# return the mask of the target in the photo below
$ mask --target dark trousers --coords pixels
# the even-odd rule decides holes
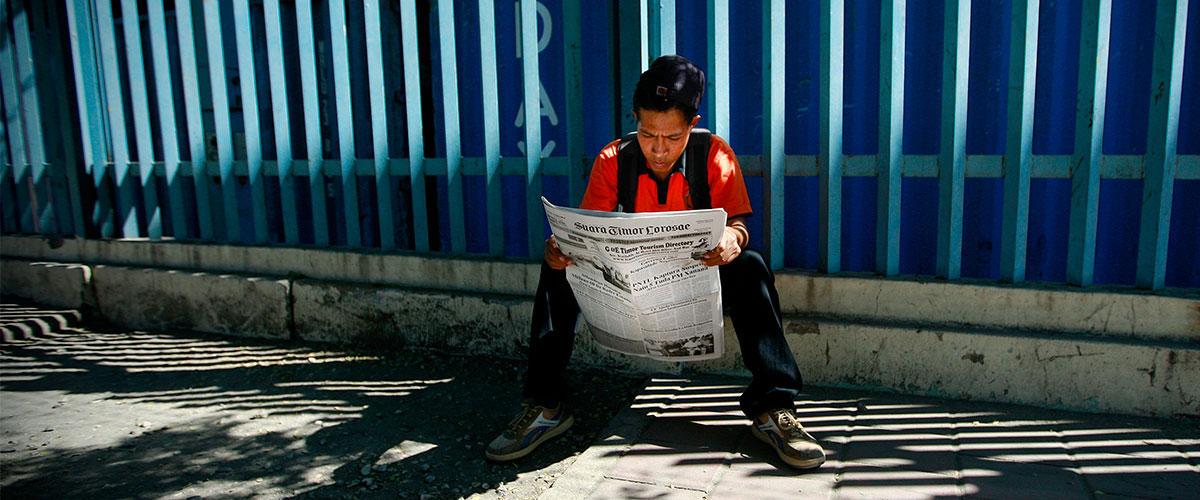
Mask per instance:
[[[723,304],[733,322],[745,365],[754,378],[740,399],[741,410],[748,416],[752,417],[768,410],[782,408],[791,409],[802,384],[798,368],[783,335],[781,312],[773,275],[760,253],[747,248],[734,262],[719,267]],[[528,368],[525,381],[524,396],[540,405],[552,407],[565,400],[569,394],[563,375],[573,347],[576,324],[580,310],[563,270],[554,270],[543,262],[532,318]]]

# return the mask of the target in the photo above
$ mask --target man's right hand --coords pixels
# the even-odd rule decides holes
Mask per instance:
[[[545,249],[544,253],[546,261],[551,268],[557,270],[561,270],[572,264],[573,260],[564,254],[560,249],[553,235],[545,241]]]

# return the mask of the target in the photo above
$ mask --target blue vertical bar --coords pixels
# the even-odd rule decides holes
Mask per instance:
[[[182,181],[179,176],[179,154],[175,122],[174,102],[165,18],[163,0],[148,0],[147,4],[155,81],[155,89],[159,118],[159,129],[169,200],[166,204],[170,209],[172,226],[175,237],[186,236],[187,229],[185,217]],[[177,9],[187,9],[185,3]]]
[[[113,214],[109,197],[102,188],[106,170],[103,124],[100,108],[100,94],[98,70],[95,49],[90,0],[73,0],[66,3],[72,53],[76,102],[78,109],[78,120],[81,137],[83,162],[86,170],[92,173],[93,184],[97,193],[96,205],[92,209],[92,220],[99,228],[102,237],[111,237],[113,233]],[[6,161],[6,155],[0,155],[0,162]]]
[[[187,147],[191,160],[191,173],[193,180],[196,203],[197,222],[199,238],[203,240],[215,240],[209,191],[210,179],[207,173],[207,161],[204,141],[201,110],[201,98],[198,87],[197,62],[195,54],[196,46],[191,4],[187,2],[176,3],[175,9],[180,65],[181,81],[184,109],[187,128]],[[175,235],[181,237],[182,233]]]
[[[614,131],[617,136],[636,129],[636,121],[632,113],[632,98],[635,86],[642,72],[648,68],[648,37],[646,33],[646,0],[615,0],[618,4],[619,11],[623,13],[631,13],[614,20],[619,41],[619,50],[614,50],[612,56],[617,59],[614,65],[618,67],[618,76],[615,89],[619,96]]]
[[[1001,278],[1015,283],[1025,280],[1026,254],[1028,234],[1030,175],[1031,171],[1035,92],[1037,68],[1037,50],[1040,0],[1028,0],[1012,2],[1007,130],[1006,135],[1006,153],[1004,159],[1004,198],[1001,243]]]
[[[16,211],[17,210],[13,183],[10,179],[7,140],[0,140],[0,232],[15,232],[19,230]],[[0,120],[0,136],[4,136],[8,133],[4,120]]]
[[[217,158],[223,196],[223,210],[225,217],[226,241],[236,241],[240,239],[239,209],[236,192],[237,180],[233,170],[233,157],[229,106],[228,99],[220,15],[220,3],[206,0],[203,4],[204,9],[207,49],[211,87],[214,126],[217,145]]]
[[[842,149],[844,74],[844,0],[822,0],[821,12],[820,113],[818,170],[819,195],[818,266],[822,272],[835,273],[840,271],[841,249],[841,222],[843,159]]]
[[[10,37],[12,33],[7,1],[0,5],[0,34],[3,38],[0,42],[0,83],[3,87],[2,93],[5,116],[5,130],[7,134],[18,213],[19,226],[24,233],[38,233],[38,223],[35,219],[34,204],[29,186],[30,171],[25,146],[23,118],[21,111],[19,84],[15,62],[15,56]]]
[[[380,0],[364,0],[365,33],[369,83],[370,89],[373,154],[377,197],[379,229],[381,249],[392,250],[397,246],[393,221],[393,193],[388,163],[390,155],[387,140],[385,85],[383,74],[384,61],[382,52],[380,12]],[[452,222],[463,224],[461,210],[456,218],[452,216]],[[448,56],[443,51],[442,58],[443,62],[448,57],[453,64],[453,52]],[[461,203],[461,185],[458,197]]]
[[[27,14],[24,7],[12,11],[12,27],[15,46],[16,65],[21,95],[21,108],[30,164],[32,188],[37,200],[35,204],[36,222],[42,233],[54,233],[57,229],[50,185],[51,179],[46,175],[48,171],[40,116],[37,80],[34,69]]]
[[[122,26],[124,35],[127,72],[135,135],[135,141],[139,171],[140,187],[143,199],[146,219],[147,236],[152,239],[159,239],[162,235],[162,225],[161,212],[157,199],[157,192],[154,169],[153,149],[149,119],[149,103],[147,95],[138,9],[136,0],[121,0]]]
[[[242,114],[244,126],[245,148],[252,202],[253,236],[252,242],[259,244],[268,243],[267,211],[263,173],[262,149],[254,58],[254,49],[251,34],[251,21],[248,0],[234,0],[233,10],[242,102]]]
[[[423,127],[421,117],[422,100],[420,90],[420,75],[415,0],[401,0],[401,19],[402,53],[404,72],[404,87],[406,107],[406,123],[412,195],[412,207],[415,244],[415,250],[419,252],[428,252],[430,239],[426,203]]]
[[[357,176],[353,127],[354,123],[349,83],[349,55],[347,45],[348,34],[343,1],[330,1],[329,6],[332,69],[334,84],[335,109],[330,111],[335,116],[338,133],[339,155],[347,244],[351,248],[361,247],[361,232],[359,218]]]
[[[1074,150],[1072,161],[1072,184],[1067,269],[1067,282],[1088,287],[1094,280],[1094,275],[1099,204],[1100,174],[1103,153],[1102,148],[1104,133],[1112,4],[1112,0],[1085,0],[1082,7],[1081,32],[1076,108]]]
[[[50,168],[54,179],[52,185],[59,234],[84,236],[83,213],[81,205],[77,148],[73,128],[76,122],[70,118],[70,103],[66,77],[62,76],[43,77],[43,82],[49,85],[51,93],[58,98],[48,100],[47,104],[56,118],[50,124],[57,139],[57,145],[47,146],[52,155]],[[57,42],[60,32],[53,32],[55,43],[48,43],[47,35],[52,34],[47,30],[34,30],[38,40],[33,43],[39,52],[35,57],[61,62],[70,57],[66,45]],[[36,3],[36,19],[46,19],[58,15],[56,4]],[[61,73],[63,67],[60,63],[54,67]],[[68,2],[61,2],[57,5],[63,5]]]
[[[941,140],[939,160],[939,191],[937,261],[936,267],[938,276],[956,280],[961,274],[962,248],[962,233],[967,113],[968,67],[970,50],[970,1],[947,1],[945,5],[944,30],[942,104]]]
[[[486,198],[488,229],[489,254],[495,257],[504,256],[504,238],[501,191],[498,94],[495,24],[494,4],[492,0],[479,0],[479,13],[482,99],[486,176]]]
[[[449,217],[451,236],[451,251],[455,253],[465,253],[465,221],[463,205],[463,183],[461,170],[462,158],[458,94],[457,61],[456,51],[453,0],[439,0],[437,5],[442,84],[442,96],[447,169],[447,184]],[[540,113],[527,113],[526,116],[540,117]]]
[[[907,0],[885,0],[881,6],[880,94],[879,107],[879,144],[876,158],[877,180],[876,259],[876,272],[886,276],[893,276],[899,273],[899,249],[902,205],[903,131],[904,105],[906,11]]]
[[[785,153],[784,149],[786,112],[785,107],[785,39],[786,16],[784,0],[772,0],[763,4],[763,115],[764,119],[763,128],[763,195],[766,224],[764,228],[764,244],[771,269],[780,269],[783,265],[785,230],[784,226],[785,206]]]
[[[528,232],[528,251],[531,258],[542,254],[544,234],[543,225],[544,215],[541,201],[542,189],[541,153],[542,149],[540,103],[540,86],[537,43],[537,19],[536,0],[521,0],[521,29],[522,33],[521,54],[523,100],[526,117],[524,131],[526,166],[526,216]]]
[[[708,0],[709,35],[707,39],[708,47],[708,109],[709,115],[708,124],[713,133],[724,138],[728,138],[730,129],[729,108],[730,104],[729,93],[730,82],[729,71],[729,0]]]
[[[103,62],[105,98],[109,121],[110,143],[114,177],[113,181],[117,188],[118,222],[123,237],[140,237],[134,205],[135,193],[129,177],[129,166],[128,146],[119,68],[116,56],[117,52],[111,7],[109,2],[102,1],[96,3],[97,11],[100,52]]]
[[[300,75],[308,165],[308,177],[314,236],[314,243],[319,246],[325,246],[329,244],[328,228],[326,212],[326,191],[323,161],[315,64],[316,50],[314,42],[311,0],[296,0],[297,33]]]
[[[281,210],[285,242],[290,245],[299,244],[298,225],[295,195],[295,185],[285,71],[279,0],[265,0],[263,4],[268,64],[268,77],[270,82],[273,125],[281,202]]]
[[[1153,72],[1151,81],[1150,116],[1143,189],[1136,283],[1139,287],[1157,290],[1164,288],[1170,220],[1176,169],[1183,63],[1187,25],[1188,0],[1158,0],[1154,42]]]
[[[584,127],[583,123],[584,101],[582,86],[582,44],[581,40],[582,22],[579,2],[563,2],[564,46],[564,75],[566,90],[567,162],[568,189],[571,206],[577,206],[581,203],[583,194],[586,188],[585,176],[588,170],[584,162]]]

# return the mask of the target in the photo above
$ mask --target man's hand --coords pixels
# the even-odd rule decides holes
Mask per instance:
[[[749,235],[743,217],[738,217],[727,222],[722,238],[716,247],[705,254],[700,261],[707,266],[717,266],[730,263],[740,255],[744,246],[748,243]]]
[[[560,249],[553,235],[545,241],[544,257],[546,261],[551,268],[557,270],[561,270],[573,263],[573,260],[565,255]]]

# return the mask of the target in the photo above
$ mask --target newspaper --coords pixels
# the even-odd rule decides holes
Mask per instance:
[[[594,211],[555,206],[543,197],[547,219],[560,248],[574,262],[565,272],[589,330],[599,345],[610,350],[667,361],[692,361],[717,358],[724,353],[723,319],[718,268],[703,265],[698,259],[717,245],[723,235],[727,214],[720,209],[634,214]]]

